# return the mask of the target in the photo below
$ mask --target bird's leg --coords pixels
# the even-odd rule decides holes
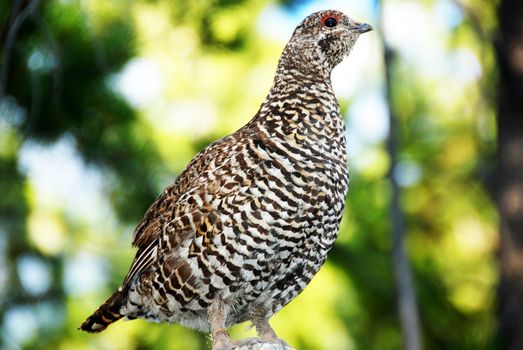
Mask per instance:
[[[229,311],[229,307],[221,298],[217,297],[211,304],[208,309],[208,318],[210,326],[212,339],[212,350],[233,350],[233,345],[229,335],[226,329],[225,324],[226,318]]]
[[[281,345],[286,346],[285,342],[278,338],[274,331],[271,327],[268,321],[267,313],[265,308],[261,306],[254,306],[249,313],[250,319],[252,323],[255,327],[259,338],[248,338],[240,339],[234,342],[235,345],[239,347],[246,346],[253,346],[254,344],[265,343],[277,343]]]
[[[278,337],[272,328],[269,323],[269,317],[267,317],[267,313],[263,307],[254,307],[251,312],[251,320],[256,329],[257,334],[262,341],[273,343],[279,343],[286,346],[286,343]]]
[[[256,331],[261,340],[268,342],[275,342],[279,341],[279,339],[266,318],[260,318],[258,319],[252,319],[252,321],[256,329]]]

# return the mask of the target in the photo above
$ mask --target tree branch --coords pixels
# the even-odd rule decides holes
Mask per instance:
[[[9,28],[2,57],[2,64],[0,68],[0,97],[4,95],[6,87],[9,68],[10,65],[11,53],[19,29],[26,19],[32,15],[38,6],[40,0],[32,0],[26,8],[17,14],[12,24]],[[15,9],[19,9],[21,0],[16,0]]]

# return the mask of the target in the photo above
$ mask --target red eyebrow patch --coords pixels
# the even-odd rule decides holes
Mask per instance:
[[[321,22],[322,24],[326,22],[324,21],[327,20],[329,18],[335,18],[339,23],[340,17],[340,15],[335,13],[330,13],[330,12],[326,14],[321,18]]]

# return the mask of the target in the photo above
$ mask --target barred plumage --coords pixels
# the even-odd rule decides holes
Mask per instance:
[[[231,325],[251,319],[263,341],[279,341],[268,323],[269,318],[302,291],[322,265],[338,234],[348,183],[345,131],[338,104],[332,89],[330,75],[333,68],[347,56],[359,35],[371,29],[369,25],[359,23],[336,11],[330,10],[311,14],[296,29],[280,59],[273,87],[252,120],[236,132],[213,143],[195,157],[175,181],[157,199],[148,210],[133,234],[133,244],[138,251],[128,274],[118,291],[89,318],[82,324],[81,329],[90,332],[99,332],[121,317],[146,319],[151,321],[177,323],[203,331],[212,331],[214,349],[230,349],[232,345],[225,329]]]

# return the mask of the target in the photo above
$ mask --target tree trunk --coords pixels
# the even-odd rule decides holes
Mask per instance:
[[[523,0],[502,0],[498,9],[499,29],[499,35],[496,45],[496,51],[499,70],[498,103],[498,166],[496,180],[496,199],[500,215],[500,250],[499,254],[500,264],[499,309],[499,334],[503,349],[523,349]]]
[[[410,264],[405,247],[405,240],[406,232],[400,200],[401,190],[393,171],[399,162],[399,146],[398,117],[393,99],[393,90],[395,85],[393,79],[393,67],[395,59],[395,52],[388,44],[382,31],[380,31],[384,54],[385,78],[385,90],[389,113],[389,123],[390,129],[386,145],[391,164],[388,176],[391,186],[391,199],[390,208],[391,232],[393,245],[392,252],[392,259],[397,298],[399,319],[402,332],[404,350],[423,350],[423,343],[420,322],[413,277]],[[380,27],[383,28],[383,5],[380,12]]]

